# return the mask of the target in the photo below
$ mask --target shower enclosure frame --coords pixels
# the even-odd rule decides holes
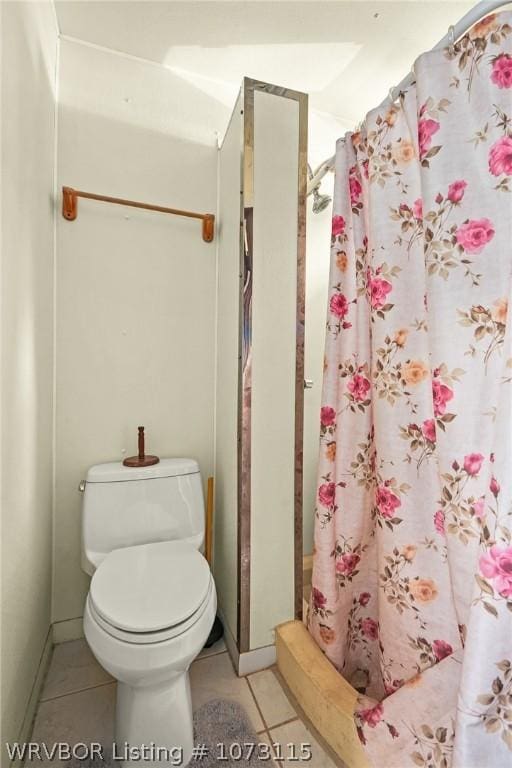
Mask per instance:
[[[303,451],[305,296],[306,220],[307,178],[308,94],[245,77],[243,83],[243,134],[241,151],[240,241],[239,328],[238,401],[238,453],[237,460],[238,498],[238,546],[237,643],[240,654],[250,650],[251,502],[251,361],[252,315],[251,300],[253,265],[253,237],[252,214],[254,202],[254,93],[261,92],[296,101],[298,105],[298,150],[296,271],[297,276],[296,297],[295,404],[294,473],[294,611],[296,619],[302,619],[303,589]]]

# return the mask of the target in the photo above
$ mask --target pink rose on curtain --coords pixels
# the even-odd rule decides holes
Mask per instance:
[[[351,203],[353,204],[357,203],[361,194],[362,190],[361,184],[355,177],[351,177],[349,184],[350,191]]]
[[[420,119],[418,123],[418,138],[420,155],[420,159],[424,158],[430,148],[432,137],[439,129],[440,125],[436,120],[425,118],[427,119]]]
[[[449,656],[453,653],[453,649],[451,645],[445,641],[441,640],[433,640],[432,647],[435,658],[439,661]]]
[[[329,482],[321,485],[318,490],[318,497],[320,502],[322,506],[330,508],[334,505],[336,487],[334,482]]]
[[[490,484],[490,488],[491,492],[495,497],[495,499],[498,495],[500,491],[500,485],[494,476],[491,479]]]
[[[353,205],[357,203],[362,191],[362,187],[360,182],[357,176],[357,170],[356,166],[351,166],[349,173],[349,189],[351,204]]]
[[[512,597],[512,546],[504,547],[495,545],[490,548],[488,553],[480,557],[479,564],[482,575],[494,581],[494,587],[501,596],[507,598]]]
[[[349,305],[347,300],[345,296],[341,293],[336,293],[331,297],[330,304],[330,309],[331,313],[340,318],[344,318],[348,314]]]
[[[314,587],[313,586],[312,593],[312,598],[313,606],[315,610],[320,610],[326,607],[327,601],[325,595],[321,591]]]
[[[472,509],[474,514],[478,519],[482,519],[485,515],[485,497],[481,497],[476,501],[472,504]]]
[[[336,571],[343,575],[348,575],[352,574],[360,560],[360,555],[353,553],[345,553],[337,560],[336,565]]]
[[[422,220],[423,218],[423,203],[422,198],[419,198],[413,202],[412,210],[414,217],[418,220]]]
[[[334,425],[336,420],[336,413],[335,409],[329,406],[323,406],[321,409],[321,424],[326,427]]]
[[[383,715],[383,707],[382,703],[378,703],[375,707],[369,709],[365,709],[361,710],[357,713],[361,720],[365,723],[372,728],[376,727],[381,720]]]
[[[366,618],[361,621],[361,628],[363,635],[373,640],[378,640],[378,623],[370,618]]]
[[[473,476],[477,475],[481,468],[484,458],[483,454],[477,453],[473,453],[464,457],[464,462],[463,466],[468,475]]]
[[[379,309],[385,305],[387,296],[392,291],[392,286],[388,281],[381,278],[370,278],[369,282],[370,296],[370,300],[372,308]]]
[[[434,526],[437,532],[444,535],[445,533],[445,514],[443,510],[438,510],[434,515]]]
[[[340,235],[344,232],[345,228],[345,222],[344,218],[340,215],[335,215],[332,220],[332,235],[335,236]]]
[[[392,518],[396,509],[401,506],[401,501],[388,487],[380,485],[376,490],[376,505],[381,515],[385,518]]]
[[[366,592],[364,592],[360,594],[358,601],[361,606],[365,607],[368,603],[371,597],[370,593]]]
[[[363,401],[366,399],[371,386],[369,380],[365,377],[359,374],[355,374],[347,383],[347,388],[356,401]]]
[[[446,404],[453,399],[454,394],[452,389],[435,378],[432,383],[433,395],[434,413],[436,417],[441,416],[446,412]]]
[[[458,180],[449,185],[447,195],[448,199],[453,203],[459,203],[463,199],[465,190],[467,186],[467,182],[463,180]]]
[[[490,148],[488,160],[490,172],[495,176],[498,176],[502,174],[512,175],[512,137],[508,136],[504,136],[495,142]]]
[[[495,233],[492,222],[486,218],[478,220],[468,220],[457,229],[456,234],[457,241],[463,248],[466,252],[476,254],[480,253],[485,245],[493,238]]]
[[[436,438],[436,427],[434,419],[424,420],[421,430],[424,437],[431,442],[435,444]]]
[[[491,81],[501,89],[506,88],[512,88],[512,58],[507,54],[500,54],[494,59],[492,67],[491,77]]]

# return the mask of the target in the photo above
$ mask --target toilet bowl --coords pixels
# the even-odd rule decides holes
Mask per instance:
[[[114,550],[107,555],[94,573],[84,611],[84,632],[90,648],[101,665],[118,681],[117,692],[115,737],[117,757],[128,754],[127,750],[142,749],[149,758],[140,763],[147,768],[169,765],[186,765],[192,756],[193,742],[192,707],[188,671],[191,663],[204,646],[214,620],[216,611],[216,591],[208,564],[200,552],[188,542],[178,540],[136,545]]]

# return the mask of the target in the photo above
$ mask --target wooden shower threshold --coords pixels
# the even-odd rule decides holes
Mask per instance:
[[[302,622],[295,620],[280,625],[276,629],[277,666],[291,692],[315,728],[339,758],[350,768],[369,768],[369,764],[357,735],[353,714],[358,692],[338,673],[319,648]]]

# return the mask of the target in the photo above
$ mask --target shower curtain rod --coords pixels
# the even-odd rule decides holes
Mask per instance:
[[[491,12],[502,6],[510,4],[511,0],[483,0],[478,3],[459,20],[455,25],[450,25],[448,33],[430,50],[436,50],[444,48],[448,45],[452,44],[466,33],[472,26]],[[312,193],[319,185],[321,181],[328,172],[334,169],[335,155],[326,160],[317,168],[312,177],[308,182],[308,195]],[[379,106],[379,108],[385,105],[389,100],[394,101],[398,94],[410,86],[414,82],[415,74],[411,71],[397,86],[391,89],[388,95]]]
[[[215,215],[211,214],[205,214],[139,202],[135,201],[76,190],[70,187],[63,186],[62,191],[63,196],[62,201],[62,214],[65,219],[72,221],[76,219],[77,215],[77,197],[133,207],[141,209],[156,211],[191,218],[200,219],[202,222],[202,237],[205,242],[212,242],[214,238]]]

